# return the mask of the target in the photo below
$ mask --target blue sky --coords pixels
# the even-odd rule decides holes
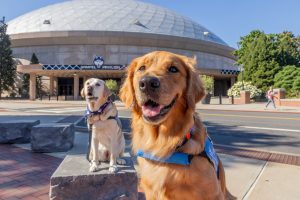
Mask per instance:
[[[201,24],[216,34],[232,47],[236,48],[240,37],[248,34],[251,30],[258,29],[265,31],[267,33],[278,33],[286,30],[291,31],[296,35],[300,35],[300,11],[299,13],[300,4],[300,0],[143,0],[141,1],[152,3],[176,11],[176,12],[188,17]],[[0,12],[0,16],[5,16],[8,21],[20,15],[38,8],[51,4],[65,1],[63,0],[1,0]]]

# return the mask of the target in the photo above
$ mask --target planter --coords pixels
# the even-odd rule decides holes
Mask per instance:
[[[205,97],[202,99],[201,103],[204,104],[210,104],[211,98],[211,94],[209,93],[207,93]]]

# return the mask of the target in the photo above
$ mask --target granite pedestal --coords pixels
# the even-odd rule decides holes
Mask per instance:
[[[32,151],[37,152],[61,152],[70,150],[73,146],[74,142],[74,138],[75,130],[74,125],[70,123],[50,123],[48,124],[43,124],[33,127],[31,133],[31,145]]]
[[[32,127],[39,124],[41,122],[38,120],[12,120],[10,121],[0,122],[0,143],[29,143],[30,141],[31,135],[31,131]]]
[[[51,177],[50,186],[50,199],[53,200],[124,200],[137,200],[137,188],[138,178],[131,159],[129,153],[125,154],[126,165],[118,165],[119,171],[114,174],[108,171],[109,165],[110,164],[101,162],[101,169],[96,172],[89,172],[89,162],[86,160],[85,155],[68,155],[63,161]]]

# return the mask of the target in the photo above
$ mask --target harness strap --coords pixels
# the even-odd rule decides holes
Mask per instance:
[[[177,150],[186,144],[191,138],[195,131],[195,127],[194,126],[190,129],[190,133],[189,131],[185,136],[183,141],[180,145],[176,147],[176,151]]]
[[[85,116],[86,118],[90,117],[94,115],[101,115],[107,106],[111,103],[113,102],[109,100],[102,105],[100,107],[97,111],[91,111],[87,105],[87,108],[85,112]]]

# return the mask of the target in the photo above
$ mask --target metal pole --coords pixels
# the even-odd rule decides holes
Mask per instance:
[[[244,70],[242,70],[242,90],[244,90]]]
[[[219,104],[222,104],[222,94],[219,94]]]

